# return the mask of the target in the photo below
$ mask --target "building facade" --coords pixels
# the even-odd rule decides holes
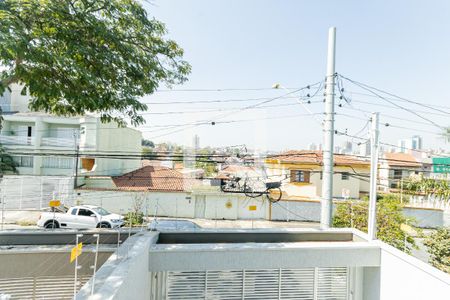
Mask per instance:
[[[266,160],[267,176],[273,180],[280,180],[282,184],[283,199],[299,200],[304,199],[320,199],[322,192],[322,171],[323,163],[321,151],[305,151],[289,151]],[[360,196],[369,192],[369,182],[370,166],[369,162],[362,158],[349,155],[339,155],[335,154],[334,159],[335,165],[333,179],[333,197],[339,199],[360,198]]]
[[[2,128],[0,134],[0,143],[13,158],[18,168],[18,173],[22,175],[54,175],[73,176],[75,172],[75,166],[78,159],[78,173],[83,173],[91,175],[118,175],[139,168],[141,159],[115,159],[108,157],[114,154],[137,156],[141,153],[141,142],[142,136],[140,131],[129,128],[120,128],[114,123],[102,123],[99,117],[93,115],[89,116],[63,117],[40,112],[30,112],[28,108],[29,96],[20,95],[20,86],[13,85],[11,91],[7,91],[0,99],[3,116]]]

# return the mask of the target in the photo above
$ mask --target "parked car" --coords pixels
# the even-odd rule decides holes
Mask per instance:
[[[197,224],[193,222],[188,220],[166,219],[153,219],[148,225],[148,229],[152,231],[168,231],[175,230],[173,231],[182,230],[194,230],[202,228]]]
[[[109,212],[102,207],[90,205],[83,205],[79,206],[70,207],[66,213],[54,212],[43,212],[40,216],[37,225],[44,228],[68,228],[77,229],[100,228],[118,228],[123,226],[124,224],[123,216]]]

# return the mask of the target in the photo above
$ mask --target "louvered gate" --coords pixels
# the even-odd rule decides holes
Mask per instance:
[[[348,268],[337,267],[335,268],[276,269],[250,270],[218,271],[205,271],[163,272],[153,273],[152,280],[152,300],[202,299],[215,300],[250,299],[258,300],[263,299],[288,299],[337,300],[348,300],[349,272]]]
[[[42,276],[40,277],[28,277],[16,278],[0,279],[0,300],[4,294],[5,299],[51,299],[59,300],[64,299],[73,299],[73,294],[74,276]],[[90,275],[79,276],[80,285],[79,285],[78,289],[82,287],[90,278]],[[6,294],[10,296],[10,298],[6,298]]]

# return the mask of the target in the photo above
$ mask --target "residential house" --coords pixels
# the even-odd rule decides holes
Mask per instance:
[[[73,176],[75,172],[75,158],[79,152],[79,173],[94,175],[118,175],[139,168],[140,164],[140,158],[130,159],[141,153],[141,131],[129,128],[119,128],[116,123],[102,123],[99,117],[91,115],[72,117],[62,117],[40,112],[31,112],[28,108],[30,97],[20,94],[20,86],[14,84],[10,91],[5,92],[0,99],[0,103],[3,113],[3,125],[0,134],[0,143],[13,157],[18,167],[18,173],[22,175],[52,175]],[[128,159],[119,159],[107,157],[114,154],[129,155]]]
[[[282,181],[283,200],[316,199],[320,199],[322,191],[322,180],[323,156],[322,151],[299,150],[301,151],[288,151],[271,157],[266,160],[267,176],[273,180],[278,180]],[[369,192],[370,161],[357,156],[334,154],[333,197],[338,199],[341,198],[359,198],[363,195]]]
[[[122,213],[135,208],[136,202],[141,202],[141,209],[147,216],[154,216],[218,219],[264,219],[268,218],[269,208],[268,203],[259,199],[250,199],[243,194],[227,193],[222,192],[219,186],[211,185],[211,180],[207,179],[203,180],[194,178],[180,170],[154,165],[147,165],[137,170],[118,176],[93,176],[86,178],[85,185],[77,191],[78,196],[76,201],[86,204],[100,205],[113,212]]]
[[[426,176],[430,175],[431,168],[431,163],[423,163],[413,155],[409,153],[394,153],[386,152],[380,160],[379,167],[379,185],[382,190],[387,192],[391,190],[400,188],[402,181],[409,178],[412,175],[424,174]]]

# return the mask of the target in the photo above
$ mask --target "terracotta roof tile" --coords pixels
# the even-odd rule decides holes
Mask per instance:
[[[385,153],[384,156],[387,159],[386,162],[389,166],[396,167],[421,167],[422,165],[413,155],[406,153]]]
[[[306,164],[323,165],[323,156],[322,151],[296,150],[290,150],[292,151],[287,151],[278,155],[272,156],[270,159],[278,160],[281,163]],[[354,165],[369,166],[371,162],[366,159],[358,156],[348,155],[334,154],[334,161],[335,165]]]
[[[112,177],[112,179],[117,188],[122,190],[139,191],[184,191],[190,188],[198,181],[190,178],[184,178],[182,174],[179,172],[170,168],[154,166],[146,166],[123,175]]]

